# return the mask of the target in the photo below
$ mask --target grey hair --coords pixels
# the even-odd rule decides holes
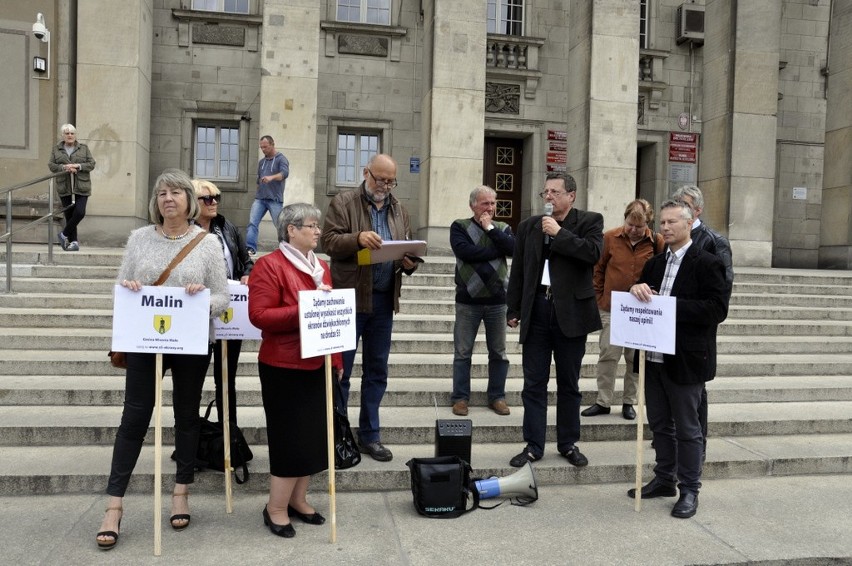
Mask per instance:
[[[486,193],[492,196],[496,196],[496,191],[489,186],[485,185],[479,185],[470,192],[469,203],[471,207],[477,202],[478,196],[482,193]]]
[[[300,228],[302,227],[305,220],[310,219],[315,219],[318,223],[321,216],[321,211],[314,205],[307,203],[294,203],[284,207],[278,217],[278,238],[280,243],[282,241],[289,242],[289,238],[287,229],[290,224]]]
[[[197,218],[200,212],[200,208],[197,201],[195,193],[190,177],[183,171],[179,169],[166,169],[157,177],[154,183],[153,193],[149,203],[149,218],[154,224],[162,225],[164,218],[160,212],[157,201],[157,195],[160,188],[164,186],[174,188],[179,188],[184,191],[188,204],[188,212],[187,216],[189,220],[193,220]]]
[[[60,128],[60,133],[64,135],[66,133],[72,133],[76,134],[77,131],[74,125],[69,123],[65,123],[67,124],[63,124]]]
[[[703,210],[704,206],[704,201],[702,192],[698,186],[694,185],[683,185],[672,194],[671,198],[675,200],[681,201],[685,195],[692,199],[694,207]]]
[[[574,178],[570,175],[566,173],[560,172],[554,172],[546,174],[546,181],[557,179],[562,179],[564,187],[568,193],[572,192],[576,192],[577,188],[576,182]]]
[[[692,208],[691,208],[683,202],[678,200],[670,199],[663,202],[660,208],[661,212],[668,208],[680,208],[683,219],[688,220],[693,220],[694,217]]]

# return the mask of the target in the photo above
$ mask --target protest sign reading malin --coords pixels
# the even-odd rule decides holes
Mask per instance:
[[[112,350],[124,352],[177,354],[208,354],[210,305],[210,292],[207,288],[191,296],[181,287],[144,286],[137,293],[120,285],[114,285],[114,300]]]

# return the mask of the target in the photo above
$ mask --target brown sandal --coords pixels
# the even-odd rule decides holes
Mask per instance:
[[[107,531],[101,531],[97,533],[96,540],[98,547],[103,550],[108,550],[113,548],[117,544],[119,537],[119,532],[109,530]],[[104,512],[115,511],[119,511],[123,514],[123,507],[108,507]],[[100,540],[99,537],[111,537],[112,540]],[[120,532],[121,518],[120,516],[118,523],[118,528]]]
[[[186,528],[189,526],[191,518],[190,514],[175,514],[170,517],[170,523],[173,529],[178,531]],[[181,497],[186,497],[188,501],[189,492],[177,494],[172,494],[172,498]]]

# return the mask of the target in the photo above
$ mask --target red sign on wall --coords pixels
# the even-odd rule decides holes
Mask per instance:
[[[698,133],[686,133],[670,132],[669,153],[669,162],[693,163],[697,163],[697,157]]]

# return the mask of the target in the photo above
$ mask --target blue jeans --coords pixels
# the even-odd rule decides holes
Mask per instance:
[[[570,450],[580,438],[580,416],[581,394],[579,390],[579,380],[582,361],[585,352],[586,336],[566,337],[559,328],[552,302],[542,294],[536,294],[531,318],[527,321],[529,328],[523,347],[522,357],[524,380],[522,399],[524,408],[523,429],[524,438],[530,451],[539,458],[543,455],[546,436],[547,416],[547,391],[552,357],[556,365],[557,399],[556,418],[557,448],[561,453]]]
[[[668,375],[663,364],[648,362],[646,366],[646,385],[645,392],[647,407],[648,424],[653,434],[656,457],[655,476],[666,484],[670,485],[678,481],[680,490],[697,494],[701,486],[703,443],[704,438],[698,412],[705,383],[683,384],[674,382]]]
[[[246,232],[246,247],[257,252],[257,244],[259,225],[267,211],[270,213],[273,223],[277,230],[278,224],[278,217],[283,207],[283,202],[269,199],[255,199],[250,209],[249,222]]]
[[[450,401],[470,400],[470,380],[471,358],[480,323],[484,321],[487,347],[489,356],[487,397],[489,403],[505,398],[505,385],[509,364],[506,354],[506,316],[507,308],[505,304],[495,305],[475,305],[456,303],[455,307],[453,379],[453,392]]]
[[[372,292],[373,313],[356,313],[356,350],[359,339],[362,343],[362,361],[361,400],[358,435],[362,444],[368,444],[380,440],[379,408],[387,387],[388,371],[388,359],[390,351],[393,320],[393,292]],[[357,350],[343,352],[344,371],[341,383],[343,394],[342,404],[345,410],[348,405],[351,375]]]

